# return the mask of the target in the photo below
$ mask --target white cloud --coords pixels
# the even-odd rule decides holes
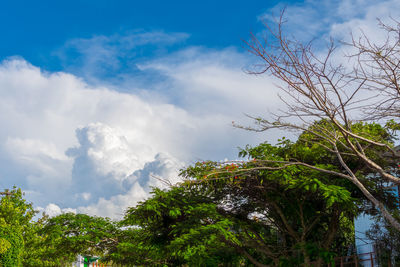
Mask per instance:
[[[124,213],[127,207],[133,206],[148,197],[152,187],[165,188],[170,184],[174,184],[180,180],[178,177],[178,171],[182,164],[170,156],[165,154],[158,154],[153,161],[146,163],[143,169],[136,171],[123,182],[124,188],[129,188],[129,191],[119,194],[114,194],[111,198],[100,197],[97,202],[86,206],[82,206],[78,208],[79,212],[95,215],[106,216],[112,218],[120,218]]]
[[[76,209],[67,208],[63,209],[62,209],[57,205],[53,203],[49,203],[45,208],[40,208],[42,207],[37,208],[37,211],[44,213],[49,216],[52,217],[65,213],[75,213],[77,212]]]
[[[181,56],[178,62],[171,63],[167,57],[164,62],[152,62],[147,66],[169,77],[166,86],[173,85],[173,89],[165,88],[165,95],[173,92],[179,95],[181,102],[167,103],[152,99],[99,87],[90,86],[75,76],[67,73],[47,73],[21,59],[8,60],[0,63],[0,124],[5,130],[0,132],[0,157],[8,160],[1,163],[0,177],[10,177],[1,181],[2,186],[9,187],[16,184],[29,192],[28,196],[36,205],[45,206],[50,202],[63,208],[85,205],[93,210],[102,210],[99,203],[108,203],[110,217],[112,207],[132,205],[149,193],[150,186],[160,186],[164,184],[156,177],[167,178],[176,181],[178,170],[184,165],[199,159],[229,157],[237,155],[236,145],[259,142],[246,132],[232,129],[231,121],[243,117],[242,111],[254,112],[274,103],[260,100],[268,95],[265,79],[249,77],[242,73],[240,60],[234,64],[223,62],[228,58],[236,57],[240,59],[241,55],[234,51],[222,51],[220,59],[216,50],[210,56],[204,51],[191,52],[193,64],[187,62],[183,52],[173,56]],[[164,71],[160,67],[169,68],[172,72]],[[230,91],[225,90],[226,86],[230,87]]]
[[[12,138],[10,137],[5,140],[4,146],[10,157],[21,164],[29,168],[33,173],[46,173],[55,177],[60,177],[61,172],[65,171],[65,169],[70,167],[69,161],[65,154],[57,150],[57,147],[53,143],[49,143],[45,141],[34,139],[30,139]]]
[[[244,68],[252,63],[247,56],[238,52],[232,48],[228,48],[224,50],[208,50],[201,48],[189,48],[173,54],[167,57],[156,60],[140,65],[141,70],[156,70],[165,77],[169,77],[167,81],[162,81],[169,83],[168,89],[174,101],[187,110],[194,114],[203,116],[211,114],[226,115],[232,118],[237,118],[242,116],[244,112],[252,114],[263,112],[268,108],[273,109],[277,108],[279,100],[274,89],[273,80],[265,76],[259,76],[246,74]]]
[[[357,17],[350,17],[345,21],[333,23],[329,33],[334,37],[346,41],[350,41],[350,33],[353,33],[355,39],[358,39],[362,33],[369,37],[373,43],[379,43],[384,41],[386,36],[385,32],[381,30],[378,24],[378,18],[383,22],[393,26],[394,21],[390,18],[396,18],[400,17],[400,2],[395,0],[390,0],[388,1],[382,1],[378,2],[374,1],[364,1],[363,5],[358,5],[351,1],[343,1],[341,10],[350,10],[360,13]],[[361,9],[363,12],[360,14]]]
[[[148,193],[136,182],[131,188],[128,193],[124,194],[119,194],[114,196],[109,199],[106,199],[102,197],[98,200],[98,202],[91,205],[79,207],[78,212],[82,213],[86,213],[91,215],[106,216],[112,218],[121,218],[123,215],[126,208],[134,205],[148,197]]]
[[[380,32],[376,30],[377,20],[379,18],[387,21],[390,16],[395,18],[399,16],[399,1],[395,0],[378,1],[370,0],[339,0],[341,1],[331,0],[322,1],[314,0],[305,0],[305,1],[285,6],[281,3],[275,6],[260,16],[260,20],[264,20],[270,23],[280,15],[281,11],[285,8],[285,16],[284,31],[289,37],[293,37],[299,40],[308,42],[314,39],[314,44],[323,45],[331,36],[340,40],[348,39],[351,32],[356,32],[362,29],[367,33],[378,34],[376,39],[379,40]]]
[[[57,216],[58,215],[62,213],[61,208],[55,204],[51,203],[46,206],[46,207],[43,211],[51,217]]]
[[[122,132],[101,123],[90,123],[88,126],[76,129],[76,133],[80,146],[76,148],[71,148],[66,152],[68,156],[75,158],[75,164],[83,164],[85,165],[92,164],[95,171],[95,175],[104,176],[111,175],[114,179],[121,180],[125,178],[133,172],[143,167],[144,163],[153,158],[153,153],[150,147],[145,144],[141,144],[142,140],[135,140],[134,145],[129,144]],[[77,162],[79,161],[83,161],[83,163]]]

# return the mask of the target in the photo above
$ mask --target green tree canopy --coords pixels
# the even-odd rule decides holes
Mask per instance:
[[[22,259],[24,251],[24,237],[29,231],[30,223],[35,213],[35,212],[31,203],[27,203],[23,196],[21,189],[14,188],[11,190],[6,190],[3,195],[0,201],[0,266],[22,266]]]
[[[166,191],[155,189],[151,198],[128,210],[122,223],[127,229],[121,233],[118,244],[109,256],[116,262],[140,264],[192,264],[200,261],[206,264],[238,262],[263,266],[269,264],[287,266],[297,266],[303,263],[330,261],[334,255],[343,255],[354,242],[354,230],[353,219],[361,212],[376,212],[359,188],[349,179],[343,179],[336,174],[344,172],[343,167],[335,156],[330,153],[307,132],[304,132],[296,143],[283,138],[277,145],[264,143],[254,147],[246,147],[239,154],[247,159],[233,162],[199,162],[181,172],[184,182]],[[350,155],[345,159],[352,170],[381,201],[388,204],[388,209],[395,207],[391,203],[393,196],[385,186],[374,182],[376,175],[361,161]],[[361,123],[353,126],[377,138],[391,139],[385,129],[379,125]],[[381,157],[380,151],[371,149],[366,151],[370,157]],[[379,159],[384,164],[393,164],[389,161]],[[317,122],[314,128],[325,122]]]

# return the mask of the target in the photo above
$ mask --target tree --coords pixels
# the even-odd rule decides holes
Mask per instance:
[[[128,228],[118,239],[118,245],[110,251],[109,257],[115,262],[147,265],[162,264],[178,265],[200,263],[206,265],[226,264],[233,262],[258,266],[298,266],[302,264],[309,265],[314,260],[320,267],[324,261],[329,263],[335,255],[343,255],[354,242],[354,231],[353,220],[361,211],[374,212],[367,206],[362,205],[368,201],[361,192],[353,183],[335,176],[342,166],[332,154],[312,142],[312,137],[306,131],[296,143],[284,139],[276,146],[265,143],[255,147],[248,147],[240,152],[241,157],[248,157],[248,160],[232,162],[199,162],[181,172],[185,182],[166,191],[155,189],[151,198],[128,210],[121,225]],[[378,195],[381,201],[389,203],[392,196],[385,188],[374,183],[367,182],[369,190]],[[362,174],[365,169],[362,163],[351,157],[348,162],[354,172]],[[288,159],[302,160],[302,164],[294,164],[282,167],[280,163]],[[308,168],[313,165],[333,173],[322,173],[317,169]],[[360,129],[370,126],[361,124]],[[270,161],[275,163],[267,166]]]
[[[297,142],[293,143],[283,138],[277,147],[269,144],[262,144],[254,148],[248,148],[240,152],[241,156],[249,156],[249,160],[223,163],[215,162],[206,162],[204,166],[200,163],[184,172],[187,178],[195,177],[195,180],[187,180],[189,184],[197,184],[219,196],[219,201],[229,206],[229,214],[235,214],[235,218],[241,218],[241,224],[253,215],[258,215],[252,220],[257,220],[257,227],[252,226],[239,233],[250,233],[237,237],[241,242],[242,249],[250,250],[256,250],[260,261],[266,263],[270,258],[276,266],[283,259],[287,259],[286,266],[292,263],[295,267],[304,261],[307,265],[312,260],[328,260],[333,254],[340,255],[346,252],[348,246],[353,243],[352,230],[353,219],[361,210],[368,213],[375,212],[366,205],[367,199],[350,181],[342,179],[335,174],[343,168],[337,158],[322,147],[313,142],[313,136],[306,131],[302,134]],[[368,172],[363,163],[351,157],[346,160],[352,171],[357,173],[359,177],[367,184],[368,190],[377,195],[380,201],[387,203],[393,203],[394,197],[388,189],[381,185],[375,183],[368,176]],[[385,132],[379,125],[357,124],[360,129],[376,128],[375,134],[380,135]],[[315,127],[326,122],[322,121],[316,123]],[[265,236],[255,237],[260,233],[264,232]],[[277,242],[276,236],[280,236],[280,242]],[[301,253],[303,257],[299,257],[297,253]],[[326,171],[321,174],[320,169]],[[393,204],[387,208],[394,208]],[[289,159],[294,162],[289,163]]]
[[[260,117],[254,117],[257,126],[253,127],[237,126],[250,130],[263,131],[275,128],[306,132],[313,137],[311,141],[335,156],[342,168],[337,171],[326,170],[313,164],[307,165],[289,159],[281,162],[264,162],[265,166],[278,164],[283,167],[298,164],[326,173],[331,173],[348,180],[358,187],[365,196],[394,228],[400,231],[400,222],[394,218],[384,202],[379,200],[379,196],[370,191],[363,178],[349,166],[348,159],[361,161],[375,178],[375,183],[384,183],[388,186],[400,185],[400,178],[396,176],[400,155],[394,146],[394,136],[388,133],[400,129],[399,119],[400,115],[400,88],[399,83],[400,69],[400,24],[394,20],[395,27],[380,24],[387,37],[382,44],[373,43],[369,37],[363,34],[360,38],[354,38],[347,44],[354,52],[348,56],[353,69],[337,63],[334,59],[338,55],[333,40],[323,55],[314,52],[311,43],[304,44],[284,34],[283,13],[275,26],[265,24],[268,32],[263,40],[252,34],[250,41],[246,42],[249,51],[258,57],[261,61],[250,73],[255,74],[268,74],[278,79],[282,85],[278,88],[286,95],[281,98],[287,108],[283,113],[275,115],[274,119],[270,120]],[[359,122],[368,121],[375,118],[386,123],[384,135],[376,135],[374,131],[378,130],[379,126],[372,124],[360,131]],[[328,123],[317,124],[313,122],[322,120]]]
[[[40,218],[33,220],[36,213],[31,203],[26,202],[20,189],[14,187],[12,190],[7,190],[3,192],[3,196],[0,201],[0,266],[28,266],[32,267],[37,266],[62,266],[74,262],[79,254],[91,256],[103,256],[108,249],[113,246],[116,241],[115,237],[119,231],[114,222],[107,218],[88,216],[90,215],[68,213],[59,215],[51,218],[45,214]]]
[[[114,262],[122,264],[148,265],[171,265],[175,266],[188,265],[215,266],[219,264],[234,266],[244,259],[237,254],[234,248],[228,246],[220,239],[225,238],[229,239],[234,238],[234,234],[229,230],[232,224],[228,218],[218,213],[216,204],[210,197],[198,190],[190,190],[184,187],[173,187],[166,191],[155,189],[152,193],[152,197],[136,206],[128,209],[120,225],[126,228],[118,238],[118,245],[109,252],[109,258]]]
[[[116,242],[115,235],[116,237],[118,229],[110,219],[82,214],[66,213],[50,218],[46,218],[38,233],[42,239],[40,242],[42,247],[46,248],[45,253],[45,260],[59,263],[64,265],[75,261],[78,255],[97,256],[103,256],[110,246]]]
[[[0,266],[22,266],[22,261],[24,250],[24,237],[27,232],[29,232],[30,222],[35,214],[32,204],[28,203],[23,198],[23,194],[21,190],[14,187],[11,191],[7,190],[3,193],[3,196],[0,201]]]
[[[42,234],[41,232],[46,222],[49,218],[46,214],[42,214],[44,215],[36,221],[29,222],[29,226],[25,232],[23,236],[24,240],[24,251],[22,257],[22,265],[28,267],[56,266],[59,266],[63,264],[63,258],[52,257],[51,254],[55,247],[50,246],[44,242],[48,236]]]

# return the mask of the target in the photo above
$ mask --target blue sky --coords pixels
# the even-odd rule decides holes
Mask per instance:
[[[58,58],[54,56],[54,52],[65,44],[68,40],[79,38],[89,38],[100,35],[108,36],[117,33],[125,33],[131,31],[139,31],[143,32],[162,31],[168,33],[186,33],[190,36],[181,43],[166,47],[163,53],[167,53],[186,45],[206,46],[210,48],[222,48],[228,46],[241,46],[241,39],[246,39],[251,31],[258,31],[261,27],[257,17],[279,2],[256,0],[247,3],[240,1],[132,1],[124,0],[112,1],[108,0],[92,1],[86,0],[74,1],[16,1],[4,2],[0,11],[0,30],[3,40],[0,45],[0,59],[14,55],[21,56],[33,64],[51,71],[58,70],[63,70],[63,62]],[[151,51],[145,50],[140,56],[152,56]]]
[[[373,1],[369,0],[295,1],[251,1],[250,4],[238,1],[10,1],[1,4],[0,14],[0,188],[8,188],[16,185],[26,191],[26,196],[37,207],[52,215],[67,211],[81,212],[117,218],[122,215],[125,208],[133,205],[147,197],[152,186],[163,186],[157,176],[177,183],[179,169],[198,160],[237,159],[237,148],[266,141],[274,142],[283,135],[293,137],[291,133],[273,132],[255,133],[233,128],[232,121],[244,125],[253,123],[244,114],[270,118],[270,114],[284,107],[277,96],[279,81],[267,76],[247,75],[244,70],[258,61],[245,50],[242,42],[252,32],[261,37],[263,33],[263,21],[271,23],[271,14],[277,14],[286,6],[286,33],[302,41],[315,40],[316,53],[323,53],[325,41],[331,37],[345,41],[351,31],[356,33],[362,30],[375,41],[383,39],[376,22],[377,17],[387,21],[389,17],[400,18],[400,4],[398,0]]]

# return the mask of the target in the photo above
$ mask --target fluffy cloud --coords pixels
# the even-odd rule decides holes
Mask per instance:
[[[36,210],[40,212],[40,213],[44,213],[49,216],[52,217],[59,215],[63,213],[74,213],[78,212],[74,209],[68,208],[62,209],[57,205],[53,203],[49,203],[45,208],[39,207]]]
[[[134,205],[138,200],[143,200],[144,196],[150,192],[151,185],[161,187],[166,185],[159,182],[165,179],[172,179],[171,183],[176,182],[178,176],[177,171],[185,165],[171,156],[164,153],[154,153],[151,147],[143,143],[142,140],[136,140],[129,142],[122,131],[111,127],[101,123],[92,123],[87,126],[77,129],[76,134],[79,142],[79,146],[67,150],[66,154],[73,159],[72,178],[70,193],[74,198],[77,205],[98,201],[98,208],[91,207],[86,209],[82,207],[81,210],[91,211],[90,213],[95,214],[94,210],[111,217],[116,217],[110,212],[111,208],[102,210],[101,206],[105,205],[118,208],[120,214],[123,209],[130,205]],[[119,203],[118,206],[115,201]]]
[[[0,156],[6,160],[2,162],[2,186],[9,187],[15,183],[28,191],[28,195],[35,204],[45,206],[51,201],[65,207],[79,203],[80,199],[85,202],[98,200],[100,192],[108,192],[102,197],[110,197],[114,193],[122,192],[122,180],[152,161],[158,152],[167,151],[168,147],[173,145],[171,138],[174,132],[178,134],[190,125],[189,115],[183,110],[168,104],[146,102],[134,95],[121,93],[102,88],[92,88],[74,76],[64,73],[46,73],[22,60],[10,60],[2,63],[0,67],[0,122],[5,130],[0,132]],[[92,192],[93,187],[99,189]],[[158,133],[164,133],[161,137]]]
[[[80,146],[75,148],[71,148],[65,153],[69,156],[75,158],[74,167],[80,173],[79,169],[85,169],[87,165],[92,165],[89,167],[95,171],[94,175],[105,176],[111,176],[117,180],[122,180],[134,171],[143,167],[145,163],[153,157],[151,148],[145,144],[141,144],[141,140],[137,140],[133,145],[129,143],[122,132],[101,123],[91,123],[88,126],[76,129],[76,135]],[[140,151],[140,155],[137,154],[136,151]]]
[[[153,187],[164,188],[179,181],[178,174],[179,167],[182,167],[182,164],[168,155],[164,154],[157,154],[154,160],[145,164],[144,168],[136,171],[133,173],[123,181],[123,187],[129,189],[128,191],[120,194],[115,194],[110,198],[100,197],[97,202],[88,206],[82,206],[77,209],[80,212],[96,215],[107,216],[113,218],[117,218],[123,215],[124,211],[127,207],[132,206],[138,202],[143,200],[148,197],[149,193]]]
[[[63,213],[70,212],[76,213],[77,212],[100,216],[105,216],[116,219],[120,218],[128,207],[133,206],[140,201],[143,201],[149,194],[153,187],[165,188],[169,185],[179,181],[178,175],[178,170],[183,164],[165,154],[157,154],[153,161],[147,162],[144,167],[135,171],[121,181],[115,180],[115,184],[122,186],[119,191],[115,192],[108,197],[105,191],[110,191],[111,187],[107,182],[101,181],[101,176],[97,176],[91,182],[86,175],[84,180],[80,177],[76,177],[78,179],[74,192],[84,189],[92,191],[90,192],[74,193],[78,199],[78,203],[88,203],[92,196],[92,192],[96,196],[97,200],[85,206],[80,206],[75,209],[67,208],[61,208],[57,205],[53,203],[48,204],[45,208],[38,208],[39,211],[45,213],[50,216],[55,216]],[[104,190],[102,193],[96,190],[96,186],[100,185]],[[89,182],[91,185],[83,186]],[[117,179],[121,177],[116,176]]]
[[[29,200],[42,207],[52,203],[62,209],[69,207],[88,212],[112,216],[147,196],[152,186],[164,186],[162,179],[168,178],[171,182],[177,182],[177,171],[185,165],[199,159],[218,159],[237,156],[236,146],[259,142],[265,138],[232,128],[231,121],[244,117],[242,111],[261,112],[265,106],[274,107],[274,98],[269,98],[267,79],[247,76],[242,72],[243,55],[229,49],[218,55],[218,51],[187,50],[173,56],[179,61],[172,62],[168,57],[162,61],[150,61],[143,69],[155,71],[166,77],[165,90],[151,90],[161,84],[149,84],[146,96],[112,90],[104,86],[91,86],[75,76],[64,72],[47,73],[21,59],[4,60],[0,66],[0,123],[6,131],[0,131],[0,158],[4,159],[0,167],[1,186],[9,187],[15,184],[26,190]],[[236,65],[224,61],[237,57]],[[54,214],[59,212],[54,205],[49,210]],[[170,98],[169,93],[176,94],[177,98]],[[191,65],[186,62],[196,58]],[[268,103],[259,99],[269,99]]]

